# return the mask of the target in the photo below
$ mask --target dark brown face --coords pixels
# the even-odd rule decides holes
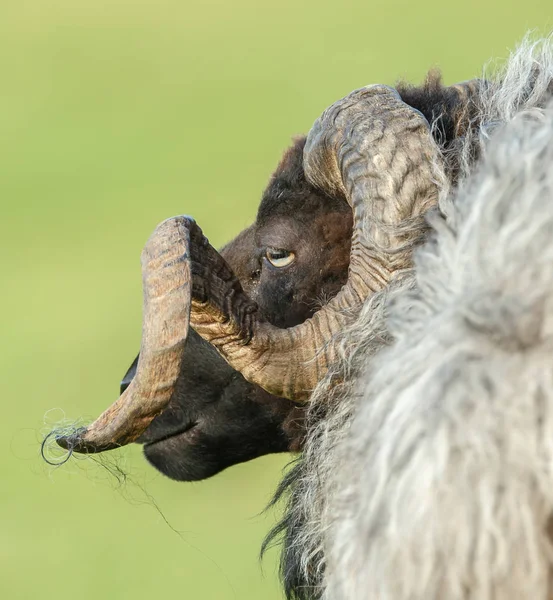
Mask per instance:
[[[286,216],[278,216],[269,220],[255,232],[259,264],[259,279],[254,297],[268,320],[277,327],[290,327],[302,323],[339,291],[347,279],[351,234],[351,213],[330,212],[315,215],[310,219]]]
[[[159,471],[176,480],[187,481],[207,478],[232,465],[270,453],[299,450],[304,442],[303,409],[286,399],[271,395],[258,386],[248,382],[224,360],[210,344],[191,331],[187,340],[179,377],[169,406],[155,419],[137,442],[143,444],[145,458]],[[286,154],[264,196],[258,220],[222,249],[221,254],[232,268],[247,293],[257,302],[264,317],[278,327],[290,327],[303,322],[331,297],[335,296],[347,279],[352,225],[351,211],[344,201],[332,201],[319,195],[304,182],[301,166],[302,140]],[[136,359],[121,383],[121,393],[129,385],[136,371]]]

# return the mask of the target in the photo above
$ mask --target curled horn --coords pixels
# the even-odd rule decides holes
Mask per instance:
[[[195,223],[186,217],[175,217],[162,223],[150,238],[142,255],[144,290],[144,320],[141,356],[135,379],[119,400],[89,427],[71,436],[58,438],[59,445],[88,453],[105,450],[134,441],[169,401],[177,378],[190,315],[190,324],[202,337],[215,346],[228,362],[247,379],[273,394],[304,402],[335,357],[332,339],[349,321],[369,295],[386,286],[395,271],[410,265],[412,247],[420,236],[413,234],[427,209],[436,201],[437,191],[433,175],[433,165],[439,158],[439,150],[431,135],[429,125],[423,115],[403,102],[395,89],[378,85],[356,90],[326,110],[310,130],[304,152],[304,166],[307,178],[315,185],[330,193],[343,195],[353,209],[354,225],[348,280],[338,295],[302,324],[288,329],[278,329],[262,319],[254,302],[248,298],[229,266],[209,243]]]
[[[305,401],[336,356],[332,339],[351,319],[368,296],[386,286],[395,270],[410,266],[412,246],[421,237],[414,234],[415,223],[423,224],[422,216],[437,199],[437,188],[434,182],[433,165],[439,161],[439,150],[431,135],[429,124],[422,114],[403,102],[395,89],[377,85],[356,90],[327,109],[315,123],[308,136],[304,152],[304,167],[307,178],[316,186],[330,194],[343,196],[352,207],[354,224],[348,280],[340,292],[305,323],[289,329],[278,329],[261,320],[253,311],[244,322],[235,307],[244,307],[243,294],[235,295],[235,286],[228,302],[213,304],[213,294],[206,293],[204,306],[193,302],[191,325],[205,339],[214,345],[230,364],[247,378],[273,394],[299,401]],[[221,287],[206,270],[210,289]]]

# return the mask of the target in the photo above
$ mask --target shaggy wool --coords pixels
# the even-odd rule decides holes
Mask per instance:
[[[455,150],[461,173],[460,192],[451,191],[439,164],[435,172],[441,191],[439,207],[429,218],[435,234],[417,254],[414,270],[400,273],[389,287],[367,301],[358,319],[341,336],[340,363],[317,388],[311,400],[305,452],[281,487],[291,491],[281,530],[285,532],[281,568],[288,596],[300,599],[322,597],[332,600],[494,600],[547,599],[551,553],[546,527],[553,508],[553,482],[550,471],[553,447],[553,392],[549,310],[553,292],[553,126],[552,110],[545,108],[553,90],[553,46],[550,39],[536,43],[524,42],[501,71],[484,76],[491,83],[482,89],[478,123]]]
[[[552,91],[553,62],[549,53],[536,60],[535,49],[524,47],[513,56],[502,83],[484,99],[485,117],[478,140],[484,155],[474,174],[469,170],[458,192],[449,197],[447,214],[432,216],[433,236],[415,255],[415,287],[394,297],[385,327],[395,342],[369,362],[357,385],[360,399],[346,443],[335,453],[340,465],[348,465],[355,477],[344,477],[338,470],[333,473],[335,490],[330,500],[332,525],[325,538],[327,562],[325,598],[352,600],[546,600],[551,597],[553,550],[548,530],[553,512],[553,105],[542,108]]]

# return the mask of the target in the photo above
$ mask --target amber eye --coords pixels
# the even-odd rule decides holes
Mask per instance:
[[[295,258],[295,254],[293,252],[283,249],[268,247],[265,253],[266,258],[273,267],[280,268],[287,266],[293,262]]]

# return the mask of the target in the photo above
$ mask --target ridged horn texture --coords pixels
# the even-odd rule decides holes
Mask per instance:
[[[356,90],[326,110],[310,130],[304,151],[304,167],[307,178],[316,186],[332,195],[341,194],[353,208],[354,228],[348,281],[338,295],[303,324],[285,330],[276,328],[258,318],[254,312],[247,313],[249,321],[245,324],[236,313],[235,304],[244,305],[239,295],[226,296],[224,304],[214,305],[214,295],[206,292],[204,305],[193,302],[191,324],[198,333],[217,348],[227,361],[247,379],[273,394],[299,401],[306,400],[335,357],[332,339],[351,320],[367,297],[387,284],[394,270],[410,266],[414,220],[422,222],[422,215],[437,199],[437,189],[433,179],[433,165],[438,158],[438,149],[431,135],[429,125],[422,114],[405,104],[393,88],[377,85]],[[220,285],[213,281],[212,273],[207,273],[211,289]]]
[[[178,219],[169,219],[158,226],[146,244],[141,257],[144,295],[143,302],[143,325],[140,357],[136,375],[130,385],[114,404],[86,429],[82,429],[69,436],[60,436],[55,439],[60,446],[79,452],[91,453],[109,450],[129,443],[137,439],[150,423],[168,404],[178,375],[189,325],[190,300],[182,301],[190,297],[191,277],[188,255],[190,224],[194,222],[185,216]]]

